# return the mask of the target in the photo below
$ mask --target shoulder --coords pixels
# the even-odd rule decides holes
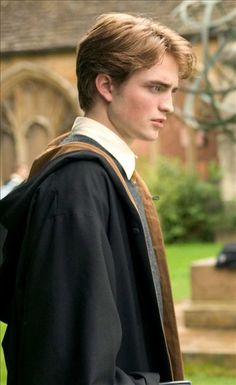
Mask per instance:
[[[53,171],[54,179],[55,177],[59,180],[63,177],[63,181],[78,178],[82,181],[91,180],[100,180],[101,182],[101,177],[105,179],[109,178],[108,173],[106,169],[100,162],[95,159],[90,159],[77,158],[71,159],[59,168]]]
[[[46,201],[44,200],[51,201],[51,206],[54,207],[54,213],[63,213],[78,210],[81,212],[91,212],[99,214],[109,210],[109,196],[115,193],[115,188],[107,171],[100,163],[92,159],[74,159],[69,161],[68,161],[60,167],[53,170],[43,182],[42,182],[37,190],[37,204],[44,206]]]
[[[111,188],[112,188],[112,179],[110,174],[107,169],[100,163],[94,159],[75,159],[68,162],[64,165],[56,170],[52,172],[49,183],[51,184],[53,180],[54,189],[58,189],[66,193],[70,190],[79,193],[86,192],[94,190],[98,192],[102,190],[104,192]]]

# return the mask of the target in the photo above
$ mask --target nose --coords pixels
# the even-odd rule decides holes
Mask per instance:
[[[159,109],[163,112],[168,113],[173,113],[174,111],[173,97],[172,94],[170,95],[169,96],[162,99],[159,105]]]

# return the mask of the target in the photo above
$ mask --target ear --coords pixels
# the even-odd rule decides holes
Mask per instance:
[[[112,91],[113,87],[112,80],[110,76],[106,74],[101,73],[97,75],[95,82],[98,93],[108,102],[111,102],[112,98]]]

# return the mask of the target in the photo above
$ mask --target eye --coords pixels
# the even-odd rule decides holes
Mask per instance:
[[[178,88],[176,88],[172,90],[172,94],[176,94],[178,90]]]
[[[150,88],[151,92],[156,93],[158,93],[164,91],[164,87],[161,85],[159,84],[155,84],[157,85],[152,85]]]

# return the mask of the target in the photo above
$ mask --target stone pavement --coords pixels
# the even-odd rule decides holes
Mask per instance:
[[[185,362],[196,361],[213,363],[226,369],[229,368],[236,368],[236,330],[229,329],[225,330],[200,328],[190,328],[185,326],[184,319],[185,310],[188,308],[189,302],[185,301],[175,305],[181,348]]]
[[[236,270],[220,269],[215,269],[215,259],[211,258],[194,262],[191,269],[191,299],[176,304],[176,312],[181,348],[185,362],[190,361],[197,361],[213,363],[224,368],[234,368],[236,372]]]

